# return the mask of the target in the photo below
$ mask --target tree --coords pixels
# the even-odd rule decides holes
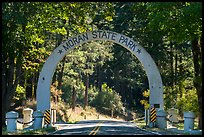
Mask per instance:
[[[101,5],[104,7],[103,12],[100,16],[106,17],[109,12],[111,5],[110,3],[106,3],[102,4],[103,3],[98,3],[92,2],[94,3],[69,3],[71,4],[64,3],[60,3],[61,7],[66,7],[62,13],[63,16],[62,17],[60,16],[61,19],[65,21],[61,25],[61,27],[66,28],[67,33],[67,38],[70,36],[75,34],[84,32],[88,30],[93,30],[94,28],[94,26],[92,20],[97,14],[98,11],[101,11],[101,7],[97,6],[100,5]],[[77,68],[79,71],[82,67],[83,66],[85,70],[79,72],[84,74],[86,78],[85,83],[86,87],[85,94],[85,106],[87,105],[88,93],[87,94],[88,90],[89,82],[88,84],[90,74],[94,73],[93,72],[93,63],[91,63],[95,56],[95,54],[93,58],[92,55],[90,55],[94,53],[87,53],[82,49],[84,52],[80,54],[87,56],[89,58],[86,58],[87,62],[88,62],[85,67],[83,65],[81,66],[80,67],[81,63],[79,62],[78,61],[79,65],[75,64],[80,68]],[[61,67],[61,69],[60,73],[55,72],[54,78],[54,80],[57,75],[58,77],[59,85],[61,85],[62,81],[62,76],[64,69],[65,61],[66,59],[64,58],[61,63],[62,63],[62,65],[58,65],[57,72]],[[74,92],[75,92],[75,88],[73,87],[73,102],[75,102],[76,95]],[[84,57],[82,57],[80,55],[79,59]],[[78,21],[74,20],[77,18]],[[75,60],[74,57],[73,60]],[[60,89],[61,86],[59,86]]]
[[[91,104],[100,110],[107,109],[111,112],[112,113],[110,113],[113,118],[113,112],[119,113],[123,113],[124,111],[123,103],[121,99],[121,97],[116,91],[111,88],[105,83],[103,83],[102,86],[102,91],[97,93],[96,93],[95,97],[92,101]],[[97,92],[96,90],[95,92]]]
[[[202,129],[202,76],[201,78],[202,72],[201,70],[202,66],[201,51],[202,45],[201,47],[202,25],[202,7],[201,3],[197,2],[179,2],[175,3],[145,3],[147,4],[147,8],[150,21],[149,22],[148,27],[156,31],[159,30],[169,33],[166,33],[167,38],[171,41],[174,41],[178,43],[185,43],[189,42],[191,46],[193,55],[194,69],[194,85],[196,89],[197,93],[199,109],[199,129]]]
[[[106,82],[122,96],[122,99],[124,103],[126,103],[129,108],[141,108],[140,101],[142,97],[142,92],[143,87],[144,89],[148,87],[147,79],[144,71],[142,68],[141,64],[138,59],[124,48],[116,44],[114,44],[113,49],[114,55],[114,59],[111,61],[107,63],[108,68],[107,72],[109,72],[110,73],[106,74],[108,78]],[[124,34],[132,38],[136,41],[138,41],[138,39],[142,39],[141,34],[142,33],[141,29],[145,19],[143,18],[146,16],[142,16],[145,12],[143,7],[142,7],[141,3],[133,3],[117,2],[115,3],[114,4],[115,14],[113,18],[111,30]],[[147,39],[143,40],[146,41]]]
[[[70,78],[74,78],[77,81],[79,81],[79,79],[83,79],[85,87],[84,107],[85,109],[88,104],[88,90],[90,85],[89,80],[91,75],[92,76],[94,72],[96,69],[97,65],[99,65],[103,66],[104,62],[112,57],[111,50],[110,48],[111,44],[110,42],[97,42],[93,41],[85,44],[83,44],[77,47],[73,50],[67,56],[66,62],[68,62],[64,65],[66,66],[65,71],[65,75],[68,73],[70,77]],[[75,95],[77,94],[72,93]]]
[[[3,28],[2,33],[4,40],[3,38],[2,44],[3,42],[2,53],[2,104],[4,104],[2,107],[2,125],[5,125],[5,114],[9,111],[14,94],[18,84],[24,73],[22,71],[23,61],[26,53],[22,52],[30,49],[29,42],[30,37],[29,36],[23,34],[27,34],[27,30],[26,27],[28,23],[28,20],[35,14],[33,10],[35,9],[35,5],[33,5],[29,3],[14,3],[10,2],[12,3],[2,3],[2,22]]]

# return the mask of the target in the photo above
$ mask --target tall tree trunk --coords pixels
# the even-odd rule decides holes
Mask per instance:
[[[34,83],[34,98],[36,101],[36,95],[37,85],[39,76],[39,72],[38,70],[35,74]]]
[[[35,73],[33,73],[32,78],[32,99],[36,98],[35,97]]]
[[[86,74],[86,84],[85,93],[84,104],[84,108],[85,110],[88,105],[88,94],[89,80],[89,74]]]
[[[182,92],[184,87],[182,86],[184,86],[183,81],[183,79],[179,81],[179,95],[180,93],[179,97],[181,100],[183,93],[184,92]],[[182,58],[182,53],[180,54],[179,63],[179,74],[180,76],[183,72]],[[182,116],[183,116],[182,108],[181,107],[177,108],[179,109],[179,115]]]
[[[196,89],[197,93],[198,100],[199,112],[199,119],[198,128],[201,129],[202,129],[202,61],[201,57],[202,59],[202,54],[201,50],[202,46],[201,42],[203,42],[195,39],[192,42],[192,51],[193,55],[194,69],[195,72],[194,85]]]
[[[170,43],[170,73],[171,71],[170,75],[171,73],[170,79],[171,77],[170,81],[170,85],[168,86],[171,86],[173,90],[174,80],[174,65],[173,67],[174,60],[173,55],[174,57],[173,43]]]
[[[23,86],[25,90],[27,87],[27,71],[25,69],[25,74],[24,78],[25,76],[24,81],[24,85]]]
[[[37,87],[38,83],[37,85],[38,81],[38,80],[40,72],[39,69],[35,74],[35,101],[36,99],[36,95]]]
[[[97,86],[100,92],[102,91],[102,86],[101,73],[101,66],[99,65],[97,65]]]
[[[14,41],[12,38],[10,42],[8,38],[8,40],[9,42],[4,45],[2,57],[2,81],[2,103],[2,126],[5,126],[6,114],[10,109],[12,100],[17,87],[19,80],[20,75],[21,77],[21,67],[22,51],[21,47],[22,45],[17,45],[12,41]],[[22,31],[25,32],[25,25],[26,24],[22,25]],[[18,47],[19,46],[19,49],[17,50],[14,48]],[[15,58],[17,57],[16,64],[15,62]],[[16,51],[18,54],[17,56],[15,53]]]
[[[63,39],[63,35],[59,34],[56,34],[56,41],[55,48],[57,48],[61,43]],[[58,76],[57,70],[58,69],[56,69],[53,76],[52,83],[54,83],[57,79],[57,74]],[[59,71],[59,73],[60,73],[60,72]],[[59,80],[59,79],[58,78],[58,80]]]
[[[178,65],[177,64],[178,64],[178,56],[177,53],[175,54],[175,67],[174,68],[175,71],[174,71],[174,85],[177,85],[177,75],[179,75],[177,74],[177,67]],[[176,51],[177,52],[177,51]]]
[[[119,71],[118,67],[114,67],[113,73],[114,72],[113,76],[114,78],[114,82],[115,90],[120,92],[120,95],[122,95],[120,86],[119,82],[118,78],[119,80]],[[123,99],[123,96],[122,97]]]
[[[58,86],[57,87],[59,90],[62,89],[62,80],[64,69],[65,64],[65,60],[66,56],[65,56],[62,61],[62,66],[60,71],[58,75]]]
[[[27,83],[28,83],[26,87],[26,99],[31,98],[32,98],[32,76],[31,76],[27,79]]]
[[[58,84],[57,88],[60,90],[62,87],[62,80],[65,63],[65,60],[66,56],[65,56],[62,61],[62,66],[60,72],[58,74]],[[56,48],[57,47],[61,44],[63,37],[63,35],[59,34],[58,33],[56,38],[57,40]]]
[[[75,111],[76,101],[76,91],[73,85],[72,99],[72,111]]]
[[[6,120],[5,118],[6,114],[10,109],[11,104],[12,100],[13,97],[17,86],[19,77],[21,72],[21,65],[17,64],[16,67],[16,72],[13,70],[15,70],[14,57],[10,56],[8,59],[8,72],[6,74],[7,79],[6,80],[4,76],[4,80],[5,80],[7,81],[2,83],[7,85],[2,85],[7,88],[4,89],[6,90],[3,90],[4,93],[2,97],[2,125],[5,125],[5,120]],[[6,66],[3,67],[4,71],[5,71]],[[15,72],[16,74],[14,77]],[[18,64],[18,59],[17,62]]]
[[[7,110],[4,104],[6,104],[6,101],[8,100],[5,99],[7,91],[6,88],[7,90],[7,75],[6,70],[7,62],[6,61],[7,57],[4,57],[7,55],[3,54],[2,55],[2,126],[6,126],[5,121],[5,115],[7,111]]]
[[[56,83],[55,82],[57,79],[57,69],[56,69],[53,75],[52,82],[52,83]]]

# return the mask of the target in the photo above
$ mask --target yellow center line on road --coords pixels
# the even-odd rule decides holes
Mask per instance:
[[[89,135],[94,135],[99,131],[100,127],[99,125],[103,123],[104,121],[101,122],[100,121],[92,131],[91,131]]]

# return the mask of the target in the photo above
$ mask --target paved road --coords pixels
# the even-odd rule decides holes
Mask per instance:
[[[158,133],[155,133],[138,128],[135,123],[127,122],[123,121],[105,120],[83,120],[85,121],[81,121],[75,124],[70,124],[58,125],[59,128],[60,129],[52,133],[52,135],[158,135]]]

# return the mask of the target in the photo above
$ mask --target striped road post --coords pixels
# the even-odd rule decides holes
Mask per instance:
[[[156,118],[156,108],[152,107],[150,110],[150,122],[154,123],[153,124],[153,128],[155,126]]]
[[[47,125],[51,123],[51,120],[50,109],[48,110],[46,110],[44,114],[44,121],[45,125]]]

